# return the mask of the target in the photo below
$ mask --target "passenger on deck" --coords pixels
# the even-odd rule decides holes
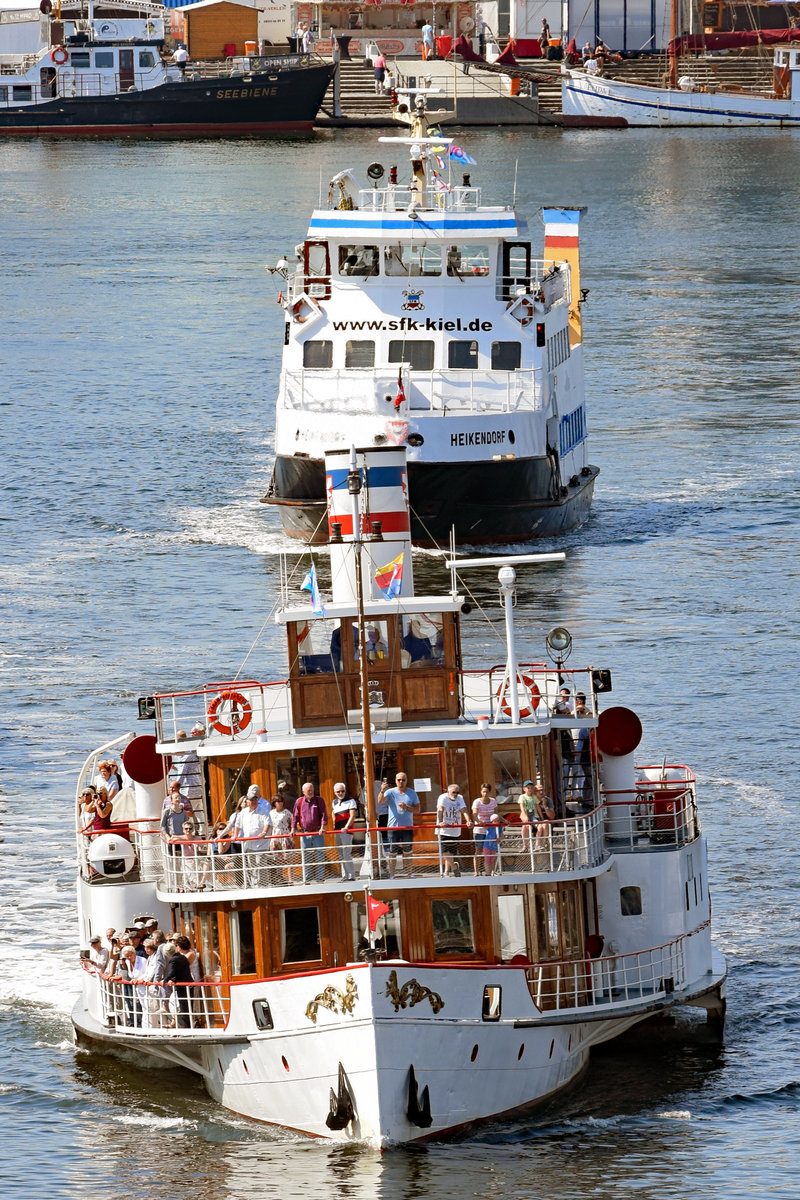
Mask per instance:
[[[324,836],[328,820],[326,803],[323,797],[315,792],[314,783],[308,782],[302,786],[302,794],[296,799],[292,816],[292,833],[303,834],[301,841],[301,852],[303,864],[303,882],[310,882],[312,870],[317,883],[323,881],[325,874]]]
[[[491,795],[491,785],[487,783],[482,783],[479,796],[472,802],[472,812],[474,821],[473,830],[474,852],[474,870],[476,875],[480,874],[483,857],[484,841],[490,821],[497,808],[498,800]]]
[[[560,690],[558,698],[553,706],[553,716],[560,716],[573,715],[573,709],[570,697],[569,687],[563,686]]]
[[[111,828],[111,817],[113,805],[104,788],[100,788],[97,793],[93,809],[94,814],[91,826],[93,838]]]
[[[99,935],[95,935],[90,940],[89,959],[100,973],[104,972],[109,960],[109,953],[102,944],[102,939]]]
[[[257,784],[252,784],[248,789],[246,796],[247,802],[254,796],[257,800],[257,811],[268,816],[272,807],[270,802],[263,797]]]
[[[80,795],[80,817],[79,817],[81,829],[86,829],[92,826],[95,813],[95,803],[97,796],[96,790],[93,785],[87,785]]]
[[[348,796],[344,783],[335,783],[332,808],[334,825],[334,836],[342,877],[349,881],[355,880],[355,869],[352,855],[353,833],[353,825],[358,808],[356,800]]]
[[[190,986],[193,981],[191,965],[186,955],[191,948],[191,943],[187,937],[180,935],[175,940],[176,951],[169,959],[164,976],[165,986],[173,985],[177,1004],[177,1025],[181,1028],[191,1028],[190,1005]]]
[[[497,873],[497,865],[499,841],[503,831],[504,820],[499,814],[495,813],[491,817],[483,843],[483,860],[484,874],[488,877]]]
[[[184,837],[184,831],[187,821],[191,820],[190,813],[185,810],[179,793],[173,792],[170,798],[170,807],[163,813],[160,824],[161,832],[167,840],[169,853],[177,853],[177,845]]]
[[[386,791],[385,796],[388,807],[388,823],[387,827],[389,836],[388,859],[389,876],[395,878],[398,857],[402,852],[405,870],[409,876],[413,874],[413,810],[421,808],[417,792],[407,786],[407,776],[405,772],[399,772],[396,776],[396,786]]]
[[[237,838],[242,839],[241,848],[244,855],[245,881],[246,886],[263,886],[266,882],[266,875],[261,869],[265,864],[265,856],[270,848],[269,834],[270,830],[270,820],[269,811],[265,812],[259,808],[259,801],[263,800],[257,787],[251,787],[248,792],[245,807],[238,813],[234,827]],[[251,858],[251,863],[247,864],[247,858]]]
[[[190,814],[193,812],[192,805],[188,798],[183,795],[181,791],[181,784],[177,779],[170,783],[169,793],[165,798],[162,808],[162,813],[166,812],[170,807],[173,798],[177,798],[183,811]]]
[[[192,810],[200,810],[204,794],[202,765],[195,749],[192,747],[174,757],[172,767],[173,782],[177,782],[180,786],[181,795],[188,801]],[[179,740],[185,740],[186,734],[180,730],[177,736]],[[196,734],[193,728],[191,736],[202,736]]]
[[[272,797],[272,805],[270,813],[271,849],[273,863],[286,871],[287,882],[291,884],[294,880],[293,864],[298,860],[291,834],[292,816],[287,808],[284,795],[279,793]],[[282,871],[272,872],[271,881],[277,883],[281,882]]]
[[[456,860],[463,823],[466,822],[468,829],[472,824],[465,802],[460,792],[458,783],[451,783],[445,792],[438,797],[436,818],[437,824],[436,833],[440,840],[443,876],[461,876],[460,865]]]
[[[550,823],[555,820],[556,814],[554,802],[549,797],[545,796],[542,784],[536,784],[534,788],[535,804],[535,815],[537,819],[536,832],[537,838],[549,837]]]
[[[120,784],[117,775],[112,772],[112,763],[108,761],[103,761],[98,766],[98,776],[95,782],[98,790],[104,787],[110,799],[112,799],[120,789]]]
[[[121,985],[121,989],[125,1019],[125,1024],[129,1026],[141,1025],[141,1008],[137,998],[135,1002],[133,984],[136,978],[136,972],[137,958],[135,952],[131,946],[123,946],[113,973],[110,977],[112,981]]]

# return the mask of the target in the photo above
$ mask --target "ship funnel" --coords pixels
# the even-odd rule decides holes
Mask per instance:
[[[544,257],[546,263],[566,261],[570,269],[571,295],[569,316],[570,346],[574,346],[582,342],[579,240],[579,226],[581,217],[587,209],[583,208],[562,209],[545,208],[542,213],[545,226]]]
[[[333,603],[355,603],[357,598],[356,554],[360,552],[365,600],[377,600],[414,595],[407,479],[406,451],[404,447],[377,447],[364,450],[336,450],[325,453],[325,464]]]
[[[628,839],[635,828],[635,812],[637,800],[635,770],[635,751],[641,741],[642,731],[641,721],[635,712],[623,706],[615,706],[600,713],[597,731],[597,744],[601,754],[600,769],[600,780],[610,806],[606,812],[606,833],[608,837]]]
[[[135,810],[140,838],[139,851],[139,865],[143,878],[156,877],[145,873],[154,870],[158,872],[160,865],[160,843],[159,824],[163,809],[165,793],[165,780],[164,759],[156,752],[157,738],[153,735],[148,734],[135,737],[126,747],[121,755],[123,767],[134,784]]]

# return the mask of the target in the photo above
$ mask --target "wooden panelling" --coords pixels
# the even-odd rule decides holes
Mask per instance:
[[[219,4],[194,11],[188,10],[184,12],[187,48],[192,59],[201,60],[224,58],[226,45],[235,45],[237,55],[243,55],[245,40],[257,41],[258,14],[256,9],[222,0]]]

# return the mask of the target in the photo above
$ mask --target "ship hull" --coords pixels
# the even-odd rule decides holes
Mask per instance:
[[[194,134],[207,136],[215,134],[310,131],[331,78],[332,66],[322,64],[310,66],[282,67],[273,71],[255,72],[245,78],[219,77],[165,83],[152,89],[125,92],[114,95],[59,98],[31,105],[0,107],[0,135],[29,135],[104,136],[124,134],[140,134],[164,136]]]
[[[595,77],[579,72],[565,74],[562,81],[562,109],[566,119],[614,118],[624,120],[628,126],[685,127],[783,127],[800,125],[800,102],[736,92],[691,92]]]
[[[554,489],[550,460],[537,457],[496,462],[450,463],[408,463],[412,541],[420,546],[448,545],[452,527],[460,544],[508,544],[562,533],[583,523],[588,517],[598,468],[589,466],[573,486]],[[326,542],[328,534],[325,513],[325,474],[322,460],[278,455],[276,459],[272,486],[264,501],[278,506],[286,535],[313,543]]]

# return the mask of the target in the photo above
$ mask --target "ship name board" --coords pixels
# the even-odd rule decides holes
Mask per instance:
[[[418,320],[408,317],[403,317],[396,320],[365,319],[361,320],[335,320],[331,321],[334,331],[418,331],[433,332],[437,331],[458,332],[490,332],[493,328],[493,322],[476,318],[467,322],[460,319],[446,320],[430,317]]]
[[[450,434],[450,445],[454,447],[489,445],[503,444],[507,437],[507,430],[496,430],[465,432]]]
[[[275,96],[279,93],[277,86],[265,87],[236,88],[220,89],[216,91],[216,99],[220,100],[235,99],[245,99]]]

